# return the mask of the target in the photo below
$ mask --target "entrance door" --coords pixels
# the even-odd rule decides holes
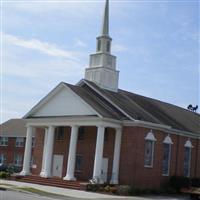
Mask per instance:
[[[104,183],[107,182],[108,167],[108,158],[103,158],[102,163],[101,175],[102,173],[101,178],[101,179]]]
[[[63,155],[53,155],[53,171],[52,175],[56,177],[62,177],[62,173],[63,163]]]

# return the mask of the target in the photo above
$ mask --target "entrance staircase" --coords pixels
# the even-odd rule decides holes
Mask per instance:
[[[67,181],[63,180],[60,178],[44,178],[39,176],[35,176],[31,175],[33,176],[21,176],[15,177],[16,181],[31,183],[35,184],[46,185],[56,187],[66,188],[80,190],[81,185],[79,181]]]

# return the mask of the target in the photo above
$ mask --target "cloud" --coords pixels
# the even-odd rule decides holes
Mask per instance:
[[[76,39],[75,42],[74,46],[77,47],[83,47],[83,48],[87,47],[87,44],[79,39]]]
[[[46,42],[44,42],[34,38],[28,40],[11,35],[7,34],[5,34],[5,42],[14,45],[22,47],[29,49],[36,50],[42,53],[52,56],[59,57],[63,57],[72,60],[77,60],[76,55],[77,57],[77,52],[66,51],[66,50],[61,49],[54,44]]]
[[[113,52],[117,53],[120,52],[124,52],[128,51],[128,48],[127,47],[120,44],[113,44],[113,48],[112,46]]]

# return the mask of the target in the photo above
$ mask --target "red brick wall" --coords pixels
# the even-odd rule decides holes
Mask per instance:
[[[32,155],[34,160],[34,164],[36,165],[36,168],[32,168],[31,171],[32,173],[37,175],[40,174],[42,165],[42,157],[43,153],[44,139],[45,129],[39,128],[37,128],[35,132],[35,145],[33,149]]]
[[[157,140],[155,143],[154,159],[153,168],[144,168],[144,156],[145,138],[146,134],[150,131],[150,129],[137,127],[124,127],[123,132],[121,152],[120,169],[120,182],[123,184],[131,184],[137,186],[146,188],[149,187],[159,187],[161,183],[166,181],[169,177],[162,176],[162,169],[163,147],[163,141],[167,134],[161,131],[153,130],[154,135]],[[172,133],[171,137],[173,142],[171,153],[170,175],[178,175],[182,176],[183,174],[184,147],[185,143],[188,138],[186,137],[174,135]],[[200,169],[199,166],[200,161],[199,155],[197,159],[197,140],[191,139],[191,141],[194,147],[192,150],[191,167],[191,177],[195,177],[195,170],[197,171],[196,174],[199,174]],[[198,167],[195,167],[197,164],[198,162]],[[176,154],[178,150],[178,155]]]
[[[0,146],[0,153],[3,153],[6,157],[5,165],[6,164],[14,164],[14,154],[21,154],[23,157],[24,153],[24,147],[19,147],[15,147],[16,139],[15,137],[9,137],[8,140],[8,146]],[[25,138],[24,140],[24,145],[25,147]]]
[[[161,183],[166,181],[170,177],[162,176],[163,143],[164,139],[168,134],[157,130],[153,130],[154,135],[156,138],[154,156],[153,168],[144,168],[144,158],[145,136],[151,130],[147,128],[135,127],[123,127],[120,164],[120,170],[119,179],[121,184],[129,184],[141,187],[159,187]],[[85,132],[84,139],[77,142],[77,154],[83,155],[83,170],[75,173],[75,175],[78,179],[87,180],[91,178],[93,173],[96,139],[96,134],[97,130],[96,127],[85,127]],[[171,138],[173,142],[171,152],[170,175],[183,175],[184,145],[188,138],[171,134]],[[66,126],[64,140],[60,141],[54,141],[54,149],[53,154],[59,154],[64,155],[63,170],[62,176],[66,176],[67,163],[71,128]],[[36,166],[37,164],[37,169],[33,169],[33,174],[39,174],[41,170],[42,156],[44,140],[44,129],[37,129],[36,138],[36,146],[33,153]],[[104,142],[104,157],[109,158],[108,169],[108,179],[109,181],[112,173],[112,166],[114,147],[115,133],[115,129],[109,129],[108,140]],[[191,177],[195,176],[200,177],[200,144],[199,140],[190,139],[194,147],[192,150],[191,171]]]

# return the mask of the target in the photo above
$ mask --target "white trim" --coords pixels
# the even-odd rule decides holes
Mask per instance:
[[[193,146],[190,140],[191,139],[188,139],[185,144],[184,147],[193,148]]]
[[[44,105],[54,96],[64,87],[68,89],[77,97],[88,107],[101,118],[103,117],[92,107],[87,103],[78,95],[69,87],[63,82],[62,82],[59,84],[52,90],[43,98],[22,118],[27,118],[31,115],[35,113]]]
[[[64,87],[65,87],[70,90],[71,90],[71,91],[76,97],[80,99],[80,101],[88,107],[95,113],[97,113],[95,114],[101,118],[103,118],[103,116],[98,113],[93,107],[82,99],[81,96],[80,96],[77,94],[69,87],[65,84],[63,82]]]
[[[173,128],[170,126],[159,124],[148,122],[137,120],[133,121],[125,120],[123,122],[123,126],[132,126],[134,127],[138,126],[136,127],[155,128],[157,130],[165,131],[167,133],[178,135],[192,137],[190,138],[200,139],[200,133],[194,133],[185,131],[181,131]]]
[[[167,174],[163,174],[162,172],[162,176],[169,176],[170,172],[171,164],[171,148],[173,143],[167,143],[163,141],[163,144],[165,144],[169,145],[169,153],[168,166],[168,173]],[[163,165],[162,168],[163,169]],[[164,152],[164,151],[163,150],[163,152]],[[162,171],[163,171],[164,170],[162,170]]]
[[[146,151],[146,143],[148,141],[152,142],[152,152],[151,159],[152,157],[151,164],[149,165],[144,164],[144,167],[147,168],[153,168],[154,159],[155,143],[157,140],[154,135],[152,131],[152,130],[148,133],[147,134],[145,138],[146,142],[145,141],[145,153],[144,157],[145,159]],[[145,160],[144,161],[145,163]]]
[[[97,126],[101,125],[106,127],[117,128],[121,128],[122,126],[122,124],[118,122],[109,120],[103,119],[96,117],[69,117],[61,118],[57,117],[59,118],[36,118],[26,119],[27,124],[25,125],[28,126],[39,127],[58,126],[72,126],[76,125],[81,126]]]
[[[101,96],[116,108],[127,117],[132,120],[136,120],[129,115],[122,109],[114,103],[109,98],[104,95],[99,91],[88,83],[86,80],[83,79],[76,84],[77,85],[82,85],[80,84],[84,83],[91,88],[97,93]]]
[[[166,144],[173,144],[171,137],[168,135],[167,135],[164,140],[163,143]]]
[[[185,158],[185,151],[188,147],[189,151],[189,159],[188,168],[188,172],[187,176],[184,177],[190,177],[191,173],[191,165],[192,151],[192,147],[190,147],[184,146],[184,160]],[[183,169],[184,167],[184,162],[183,164]]]
[[[145,159],[144,160],[144,167],[147,168],[153,168],[154,160],[154,153],[155,149],[154,151],[155,145],[155,141],[151,140],[146,140],[145,142],[145,154],[146,153],[146,141],[147,143],[148,141],[152,142],[152,154],[151,158],[152,156],[151,164],[150,165],[146,165],[145,163]],[[145,157],[146,154],[144,156],[144,159]]]
[[[152,130],[148,133],[147,134],[145,138],[145,140],[156,141],[157,141],[157,140],[154,135],[152,131]]]

